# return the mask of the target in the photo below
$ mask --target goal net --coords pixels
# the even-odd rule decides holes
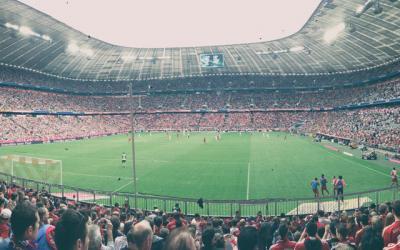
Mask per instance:
[[[38,181],[51,184],[56,184],[63,185],[62,174],[62,161],[58,160],[32,157],[16,155],[6,155],[0,157],[0,172],[11,175],[17,177]]]

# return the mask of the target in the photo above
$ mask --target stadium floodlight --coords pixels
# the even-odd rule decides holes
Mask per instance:
[[[38,34],[32,31],[29,27],[25,26],[21,26],[19,29],[19,30],[22,35],[31,36],[37,36]]]
[[[43,40],[51,42],[53,40],[47,35],[42,35],[41,37]]]
[[[19,30],[19,26],[14,24],[8,23],[9,22],[5,23],[5,27],[10,28],[15,30]]]
[[[275,54],[286,53],[289,51],[286,49],[282,49],[284,50],[278,50],[272,52]]]
[[[72,54],[75,54],[79,52],[79,47],[74,43],[70,43],[67,48],[67,51]]]
[[[88,48],[81,48],[79,51],[83,54],[88,57],[92,57],[94,53],[93,50],[92,50]]]
[[[340,33],[344,31],[345,27],[346,26],[344,22],[341,23],[326,31],[323,37],[323,38],[326,43],[330,43],[334,41],[339,35]]]
[[[135,57],[132,55],[122,55],[121,57],[123,61],[127,62],[132,61],[134,61],[136,57]]]
[[[355,11],[356,15],[356,16],[360,16],[363,12],[364,10],[364,6],[363,5],[359,5],[356,9],[356,13]]]
[[[305,49],[304,46],[298,46],[290,48],[290,52],[296,52],[303,51]]]

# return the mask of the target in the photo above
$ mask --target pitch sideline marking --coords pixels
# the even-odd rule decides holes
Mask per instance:
[[[343,154],[349,156],[353,157],[352,156],[354,155],[348,152],[344,151]]]
[[[132,183],[133,183],[133,180],[124,185],[120,187],[113,191],[114,194],[116,192],[119,191]]]
[[[248,164],[248,168],[247,183],[247,192],[246,199],[249,200],[249,189],[250,175],[250,167],[251,165],[249,161]]]

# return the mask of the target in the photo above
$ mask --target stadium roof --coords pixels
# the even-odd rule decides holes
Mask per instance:
[[[112,45],[90,37],[69,27],[45,14],[15,0],[0,0],[0,65],[16,67],[59,77],[65,79],[102,81],[103,80],[134,80],[179,78],[184,77],[230,75],[309,75],[313,76],[351,73],[373,69],[397,62],[400,58],[400,0],[324,0],[301,30],[295,34],[285,38],[268,42],[219,46],[172,48],[129,48]],[[224,67],[216,68],[201,67],[200,54],[224,54]]]

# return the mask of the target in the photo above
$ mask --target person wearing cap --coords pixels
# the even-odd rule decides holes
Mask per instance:
[[[10,228],[9,219],[10,219],[12,214],[11,210],[6,208],[7,209],[3,209],[0,214],[0,238],[1,238],[5,239],[10,237]]]

